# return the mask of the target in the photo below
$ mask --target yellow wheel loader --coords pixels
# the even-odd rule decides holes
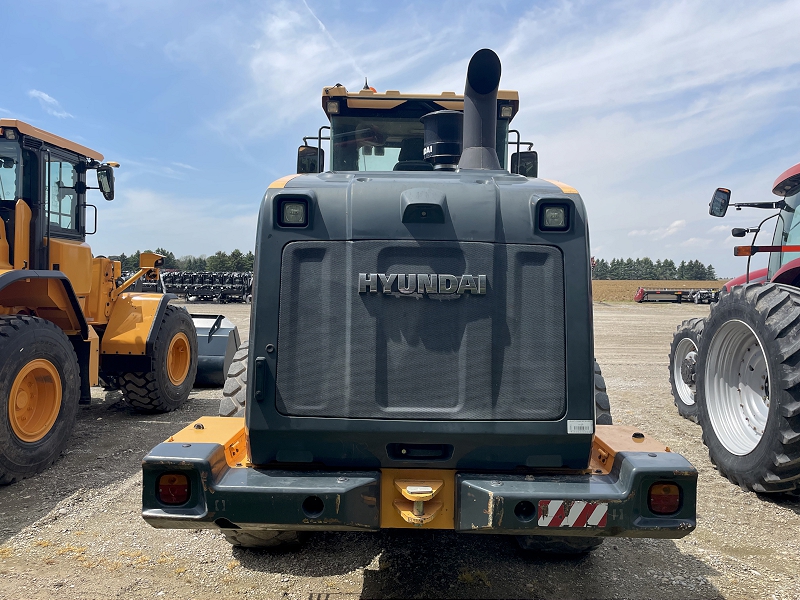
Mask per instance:
[[[191,316],[183,309],[169,304],[174,295],[133,291],[138,280],[158,281],[163,257],[149,251],[141,254],[139,271],[123,282],[120,263],[101,256],[94,257],[85,238],[96,231],[97,207],[86,202],[87,189],[99,189],[107,201],[114,198],[114,163],[104,163],[102,154],[18,120],[0,118],[0,370],[0,484],[10,483],[45,469],[60,455],[72,432],[79,404],[90,404],[90,388],[101,380],[115,382],[131,405],[142,410],[171,411],[187,400],[200,364],[209,364],[198,350],[197,332]],[[215,328],[206,326],[201,345],[222,355],[219,361],[209,361],[225,371],[238,344],[238,333],[231,323],[218,316]],[[87,187],[87,172],[96,171],[98,188]]]

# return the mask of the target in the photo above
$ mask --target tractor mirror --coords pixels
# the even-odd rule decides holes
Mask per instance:
[[[527,177],[534,178],[538,177],[538,153],[535,151],[522,151],[517,153],[513,153],[511,157],[511,172],[523,175]]]
[[[303,145],[298,148],[297,169],[297,174],[318,173],[322,172],[322,165],[324,165],[324,151],[320,148]]]
[[[730,190],[723,188],[717,188],[709,205],[709,215],[717,217],[725,217],[730,200],[731,193]]]
[[[97,168],[97,179],[99,188],[104,198],[108,201],[114,200],[114,177],[113,168],[109,165],[103,165]]]
[[[747,229],[743,228],[733,228],[731,231],[731,236],[733,237],[740,238],[745,236],[747,232]]]

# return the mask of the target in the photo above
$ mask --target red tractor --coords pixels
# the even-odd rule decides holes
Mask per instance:
[[[739,238],[753,232],[752,244],[733,248],[735,256],[748,256],[747,273],[727,283],[706,319],[689,319],[679,326],[673,338],[670,355],[670,380],[675,403],[681,415],[700,424],[711,460],[730,481],[745,489],[761,493],[793,492],[800,482],[800,288],[800,200],[800,163],[778,176],[772,191],[782,198],[778,201],[730,204],[731,191],[718,187],[708,209],[712,216],[723,217],[731,204],[738,210],[744,207],[779,210],[753,228],[733,228],[732,235]],[[765,223],[776,220],[772,245],[756,246],[758,235]],[[750,272],[750,258],[757,253],[770,253],[768,267]]]

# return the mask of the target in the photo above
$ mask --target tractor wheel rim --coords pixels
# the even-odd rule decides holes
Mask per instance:
[[[172,384],[179,387],[184,381],[189,371],[191,360],[191,354],[189,341],[187,337],[184,333],[180,332],[171,339],[167,354],[167,374]]]
[[[673,359],[673,378],[676,390],[681,400],[685,405],[690,406],[695,405],[695,396],[696,388],[695,384],[687,384],[683,379],[681,369],[684,360],[693,353],[696,355],[698,350],[694,342],[689,338],[683,338],[678,342]]]
[[[732,455],[743,456],[753,451],[762,439],[769,415],[769,371],[760,340],[750,326],[740,320],[731,320],[721,326],[710,343],[705,371],[706,404],[710,421],[717,438]]]
[[[60,411],[62,400],[62,382],[56,367],[47,359],[36,359],[26,364],[16,376],[12,385],[8,406],[9,421],[13,432],[21,441],[29,443],[37,442],[46,436],[52,428]]]

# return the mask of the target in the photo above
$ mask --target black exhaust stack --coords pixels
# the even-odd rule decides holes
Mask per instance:
[[[496,53],[489,49],[482,49],[475,53],[469,63],[464,96],[463,149],[459,164],[459,169],[480,169],[501,170],[496,150],[497,104],[497,96],[501,72],[501,63]]]

